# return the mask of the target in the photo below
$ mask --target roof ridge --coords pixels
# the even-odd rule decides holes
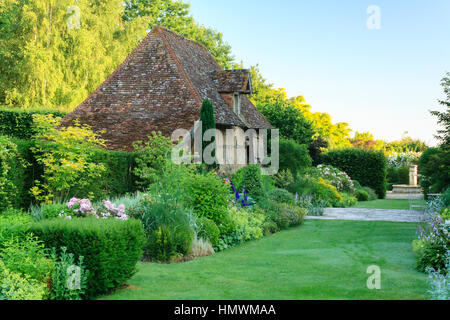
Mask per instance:
[[[183,39],[184,40],[189,42],[201,48],[209,54],[212,55],[210,51],[202,44],[184,36],[172,30],[166,28],[162,26],[158,26],[154,27],[157,28],[161,29],[166,32],[173,34],[173,35]],[[219,69],[219,71],[223,69],[216,60],[214,57],[214,62],[215,62]]]
[[[177,66],[178,70],[181,74],[181,75],[188,85],[189,90],[193,93],[194,97],[200,105],[202,104],[202,100],[197,90],[193,84],[191,80],[181,64],[172,47],[163,32],[162,33],[161,31],[160,36],[163,41],[163,43],[167,50],[169,55],[171,56]],[[157,30],[163,29],[168,30],[159,26],[158,26],[154,28]]]

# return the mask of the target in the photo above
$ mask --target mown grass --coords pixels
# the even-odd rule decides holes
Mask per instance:
[[[138,263],[138,273],[129,281],[129,287],[120,290],[102,299],[424,299],[426,290],[425,275],[414,270],[415,260],[411,245],[416,233],[416,224],[387,222],[307,220],[303,226],[281,232],[210,256],[179,264]],[[369,265],[378,265],[381,269],[381,290],[368,290],[366,283],[369,276],[366,272]]]
[[[410,209],[410,205],[409,200],[399,199],[378,199],[378,200],[358,202],[354,207],[355,208],[359,208],[380,209],[399,209],[408,210]],[[426,202],[422,200],[413,200],[414,204],[418,204],[422,205]]]

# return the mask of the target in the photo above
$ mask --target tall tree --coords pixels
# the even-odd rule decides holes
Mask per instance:
[[[121,0],[98,0],[94,1],[82,0],[4,0],[0,8],[0,80],[0,104],[5,104],[23,107],[39,106],[72,108],[78,104],[103,81],[137,44],[145,34],[145,25],[142,18],[129,22],[123,22],[122,18],[124,7]]]
[[[215,145],[215,136],[211,138],[211,141],[204,141],[204,136],[206,132],[207,131],[211,129],[216,129],[216,125],[213,105],[211,101],[207,99],[205,99],[202,104],[200,115],[200,119],[202,126],[202,149],[203,155],[207,146],[211,144]],[[215,150],[210,154],[214,157],[215,157]],[[201,161],[205,162],[203,156]]]
[[[450,148],[450,72],[447,72],[445,77],[441,81],[441,86],[443,87],[444,93],[446,96],[446,100],[439,100],[439,104],[443,105],[447,110],[442,112],[438,111],[430,111],[430,113],[438,118],[438,123],[444,128],[438,130],[435,137],[441,141],[441,146],[446,149]]]

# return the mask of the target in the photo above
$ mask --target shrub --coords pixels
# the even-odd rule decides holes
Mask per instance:
[[[14,238],[19,240],[21,239],[25,239],[28,232],[33,222],[33,220],[31,216],[22,213],[17,215],[0,215],[0,249],[2,249],[6,242]]]
[[[344,172],[332,166],[326,165],[317,165],[317,176],[329,181],[332,185],[336,187],[339,192],[346,192],[353,193],[355,190],[353,182],[349,176]]]
[[[47,110],[27,110],[15,108],[0,108],[0,135],[4,135],[21,139],[31,139],[35,133],[33,127],[33,115],[38,114],[45,115],[52,114],[59,117],[64,117],[66,113],[57,111]]]
[[[398,171],[398,179],[396,182],[399,184],[409,184],[409,170],[410,170],[408,166],[402,166],[397,169]]]
[[[217,223],[221,221],[226,212],[228,206],[229,192],[229,188],[218,176],[211,172],[204,174],[191,174],[187,180],[187,189],[186,191],[188,200],[187,201],[186,206],[193,209],[196,214],[200,217],[205,217],[211,219]]]
[[[148,241],[145,248],[145,255],[153,259],[154,260],[163,262],[170,261],[175,257],[187,255],[190,251],[193,240],[193,231],[185,224],[178,225],[170,224],[161,224],[149,234]]]
[[[375,191],[380,198],[384,198],[386,191],[386,184],[387,162],[386,158],[381,151],[376,151],[353,148],[347,149],[338,149],[329,151],[321,155],[322,163],[331,165],[344,171],[354,180],[358,180],[363,186],[368,186],[375,190]]]
[[[238,170],[238,171],[235,175],[234,182],[238,191],[242,192],[244,188],[252,198],[259,199],[264,195],[264,191],[262,182],[261,171],[258,165],[249,165]]]
[[[269,192],[268,191],[267,198],[270,200],[272,200],[276,202],[285,203],[290,203],[290,204],[294,203],[294,196],[288,191],[284,189],[281,189],[277,188],[279,189],[274,189]]]
[[[134,274],[137,261],[141,258],[144,241],[144,234],[141,223],[134,219],[124,221],[116,219],[75,218],[73,219],[58,219],[44,220],[34,224],[31,229],[45,244],[49,248],[57,248],[66,247],[68,252],[73,253],[76,258],[83,256],[86,267],[89,271],[86,293],[86,297],[90,298],[110,291],[122,284]]]
[[[146,142],[138,141],[135,143],[134,148],[136,152],[136,167],[134,168],[134,172],[140,179],[139,184],[147,186],[155,182],[158,177],[162,174],[162,171],[165,167],[167,160],[171,153],[173,145],[170,138],[165,137],[159,132],[152,131]]]
[[[270,220],[269,220],[265,222],[264,221],[263,228],[264,235],[269,235],[277,232],[281,230],[279,228],[278,226],[274,221]]]
[[[198,236],[204,239],[206,239],[210,241],[213,246],[215,246],[218,244],[219,234],[220,236],[220,231],[216,224],[212,220],[203,217],[203,218],[198,219],[198,223],[196,224],[200,227],[199,228]]]
[[[312,195],[305,195],[301,196],[297,196],[296,203],[296,205],[302,208],[306,209],[306,213],[307,215],[316,216],[322,216],[324,211],[324,207],[328,206],[328,201],[315,199]]]
[[[50,204],[42,206],[41,215],[38,219],[49,219],[58,217],[66,208],[67,210],[67,206],[63,204]]]
[[[29,276],[18,273],[13,272],[7,269],[2,261],[0,259],[0,300],[41,300],[45,298],[47,294],[47,284],[30,278]]]
[[[228,234],[222,234],[219,239],[219,243],[217,247],[219,251],[246,241],[257,239],[263,237],[263,229],[262,227],[265,221],[265,216],[261,213],[255,210],[238,209],[234,207],[229,210],[229,215],[232,220],[235,221],[236,227],[232,233]]]
[[[284,189],[286,189],[294,183],[294,177],[289,169],[284,169],[286,170],[280,170],[274,177],[274,179],[276,187]]]
[[[358,201],[367,201],[369,197],[368,192],[363,189],[358,189],[355,194]]]
[[[424,190],[425,195],[430,192],[435,193],[441,192],[448,188],[450,184],[450,173],[448,169],[450,166],[450,149],[434,148],[427,148],[422,154],[419,160],[420,183]]]
[[[25,167],[25,162],[21,158],[16,145],[6,137],[0,136],[0,212],[5,209],[17,204],[16,203],[19,196],[17,184],[13,183],[17,180],[17,174],[21,168]]]
[[[52,274],[51,283],[52,289],[49,298],[52,300],[81,300],[85,293],[88,277],[88,270],[86,270],[83,264],[83,256],[79,256],[77,264],[73,254],[67,252],[67,248],[62,246],[59,260],[55,263],[55,268]],[[78,278],[73,279],[71,275],[76,275]]]
[[[304,196],[311,195],[317,201],[327,202],[326,203],[327,206],[337,206],[342,200],[342,196],[338,193],[337,189],[325,180],[321,178],[317,179],[309,176],[298,176],[296,181],[291,188],[290,192],[297,193]]]
[[[284,203],[278,203],[271,201],[266,201],[262,206],[265,213],[269,220],[273,222],[277,225],[277,229],[285,229],[291,226],[299,225],[299,224],[303,223],[304,217],[306,214],[306,209]]]
[[[292,140],[285,139],[281,138],[279,144],[279,170],[290,170],[294,176],[299,172],[308,167],[311,166],[312,162],[307,145],[303,144],[299,144]]]
[[[368,200],[370,201],[378,199],[378,197],[375,191],[369,187],[363,187],[363,190],[367,192],[368,196]]]
[[[54,268],[54,262],[45,251],[43,243],[33,236],[27,235],[26,239],[20,240],[16,239],[12,239],[6,242],[0,253],[0,260],[2,260],[6,268],[10,271],[28,276],[32,279],[45,283],[49,282],[51,274]]]
[[[350,194],[346,193],[341,193],[342,199],[337,205],[338,207],[342,207],[345,208],[354,206],[357,202],[358,201],[356,197]]]
[[[105,141],[100,138],[98,134],[92,132],[89,126],[76,123],[72,126],[58,128],[61,124],[61,119],[51,116],[34,115],[33,117],[35,124],[36,132],[36,145],[33,151],[37,162],[44,166],[44,174],[41,181],[37,183],[31,190],[36,199],[40,202],[45,203],[50,203],[56,200],[65,200],[71,190],[76,189],[80,190],[93,184],[99,178],[105,170],[104,165],[92,162],[93,150],[104,145]]]

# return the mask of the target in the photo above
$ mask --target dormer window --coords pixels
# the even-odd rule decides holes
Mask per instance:
[[[239,115],[241,110],[240,109],[240,94],[238,93],[234,93],[234,112]]]

